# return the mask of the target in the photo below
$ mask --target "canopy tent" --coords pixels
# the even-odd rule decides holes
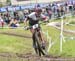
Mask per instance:
[[[11,0],[11,4],[14,5],[24,5],[36,3],[48,3],[56,1],[63,1],[61,0]]]

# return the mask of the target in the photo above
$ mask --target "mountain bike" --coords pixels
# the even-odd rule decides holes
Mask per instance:
[[[36,53],[37,54],[40,56],[45,55],[46,55],[46,47],[47,46],[46,43],[47,45],[46,41],[45,44],[44,48],[41,44],[41,40],[39,34],[40,36],[39,28],[39,24],[35,24],[35,25],[28,27],[27,26],[27,30],[33,27],[34,29],[35,27],[35,31],[33,35],[34,39],[33,37],[33,46]]]

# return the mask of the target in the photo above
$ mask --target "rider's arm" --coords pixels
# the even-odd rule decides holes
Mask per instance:
[[[42,14],[41,15],[41,19],[42,17],[43,21],[47,22],[49,19],[49,17]]]
[[[25,26],[27,26],[27,18],[25,18],[24,23]]]
[[[26,17],[24,21],[24,25],[27,26],[28,24],[29,17]]]

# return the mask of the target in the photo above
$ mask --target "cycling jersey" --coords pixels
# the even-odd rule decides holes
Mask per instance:
[[[42,14],[38,15],[37,14],[36,12],[32,12],[32,13],[28,15],[29,22],[29,26],[30,24],[31,26],[35,24],[39,24],[38,23],[40,19],[45,19],[47,17]]]

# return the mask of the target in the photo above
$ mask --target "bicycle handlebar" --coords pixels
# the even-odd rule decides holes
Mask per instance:
[[[42,22],[39,23],[32,26],[25,26],[24,29],[27,30],[31,29],[31,28],[35,29],[39,27],[40,24],[44,24],[45,22],[44,23]]]

